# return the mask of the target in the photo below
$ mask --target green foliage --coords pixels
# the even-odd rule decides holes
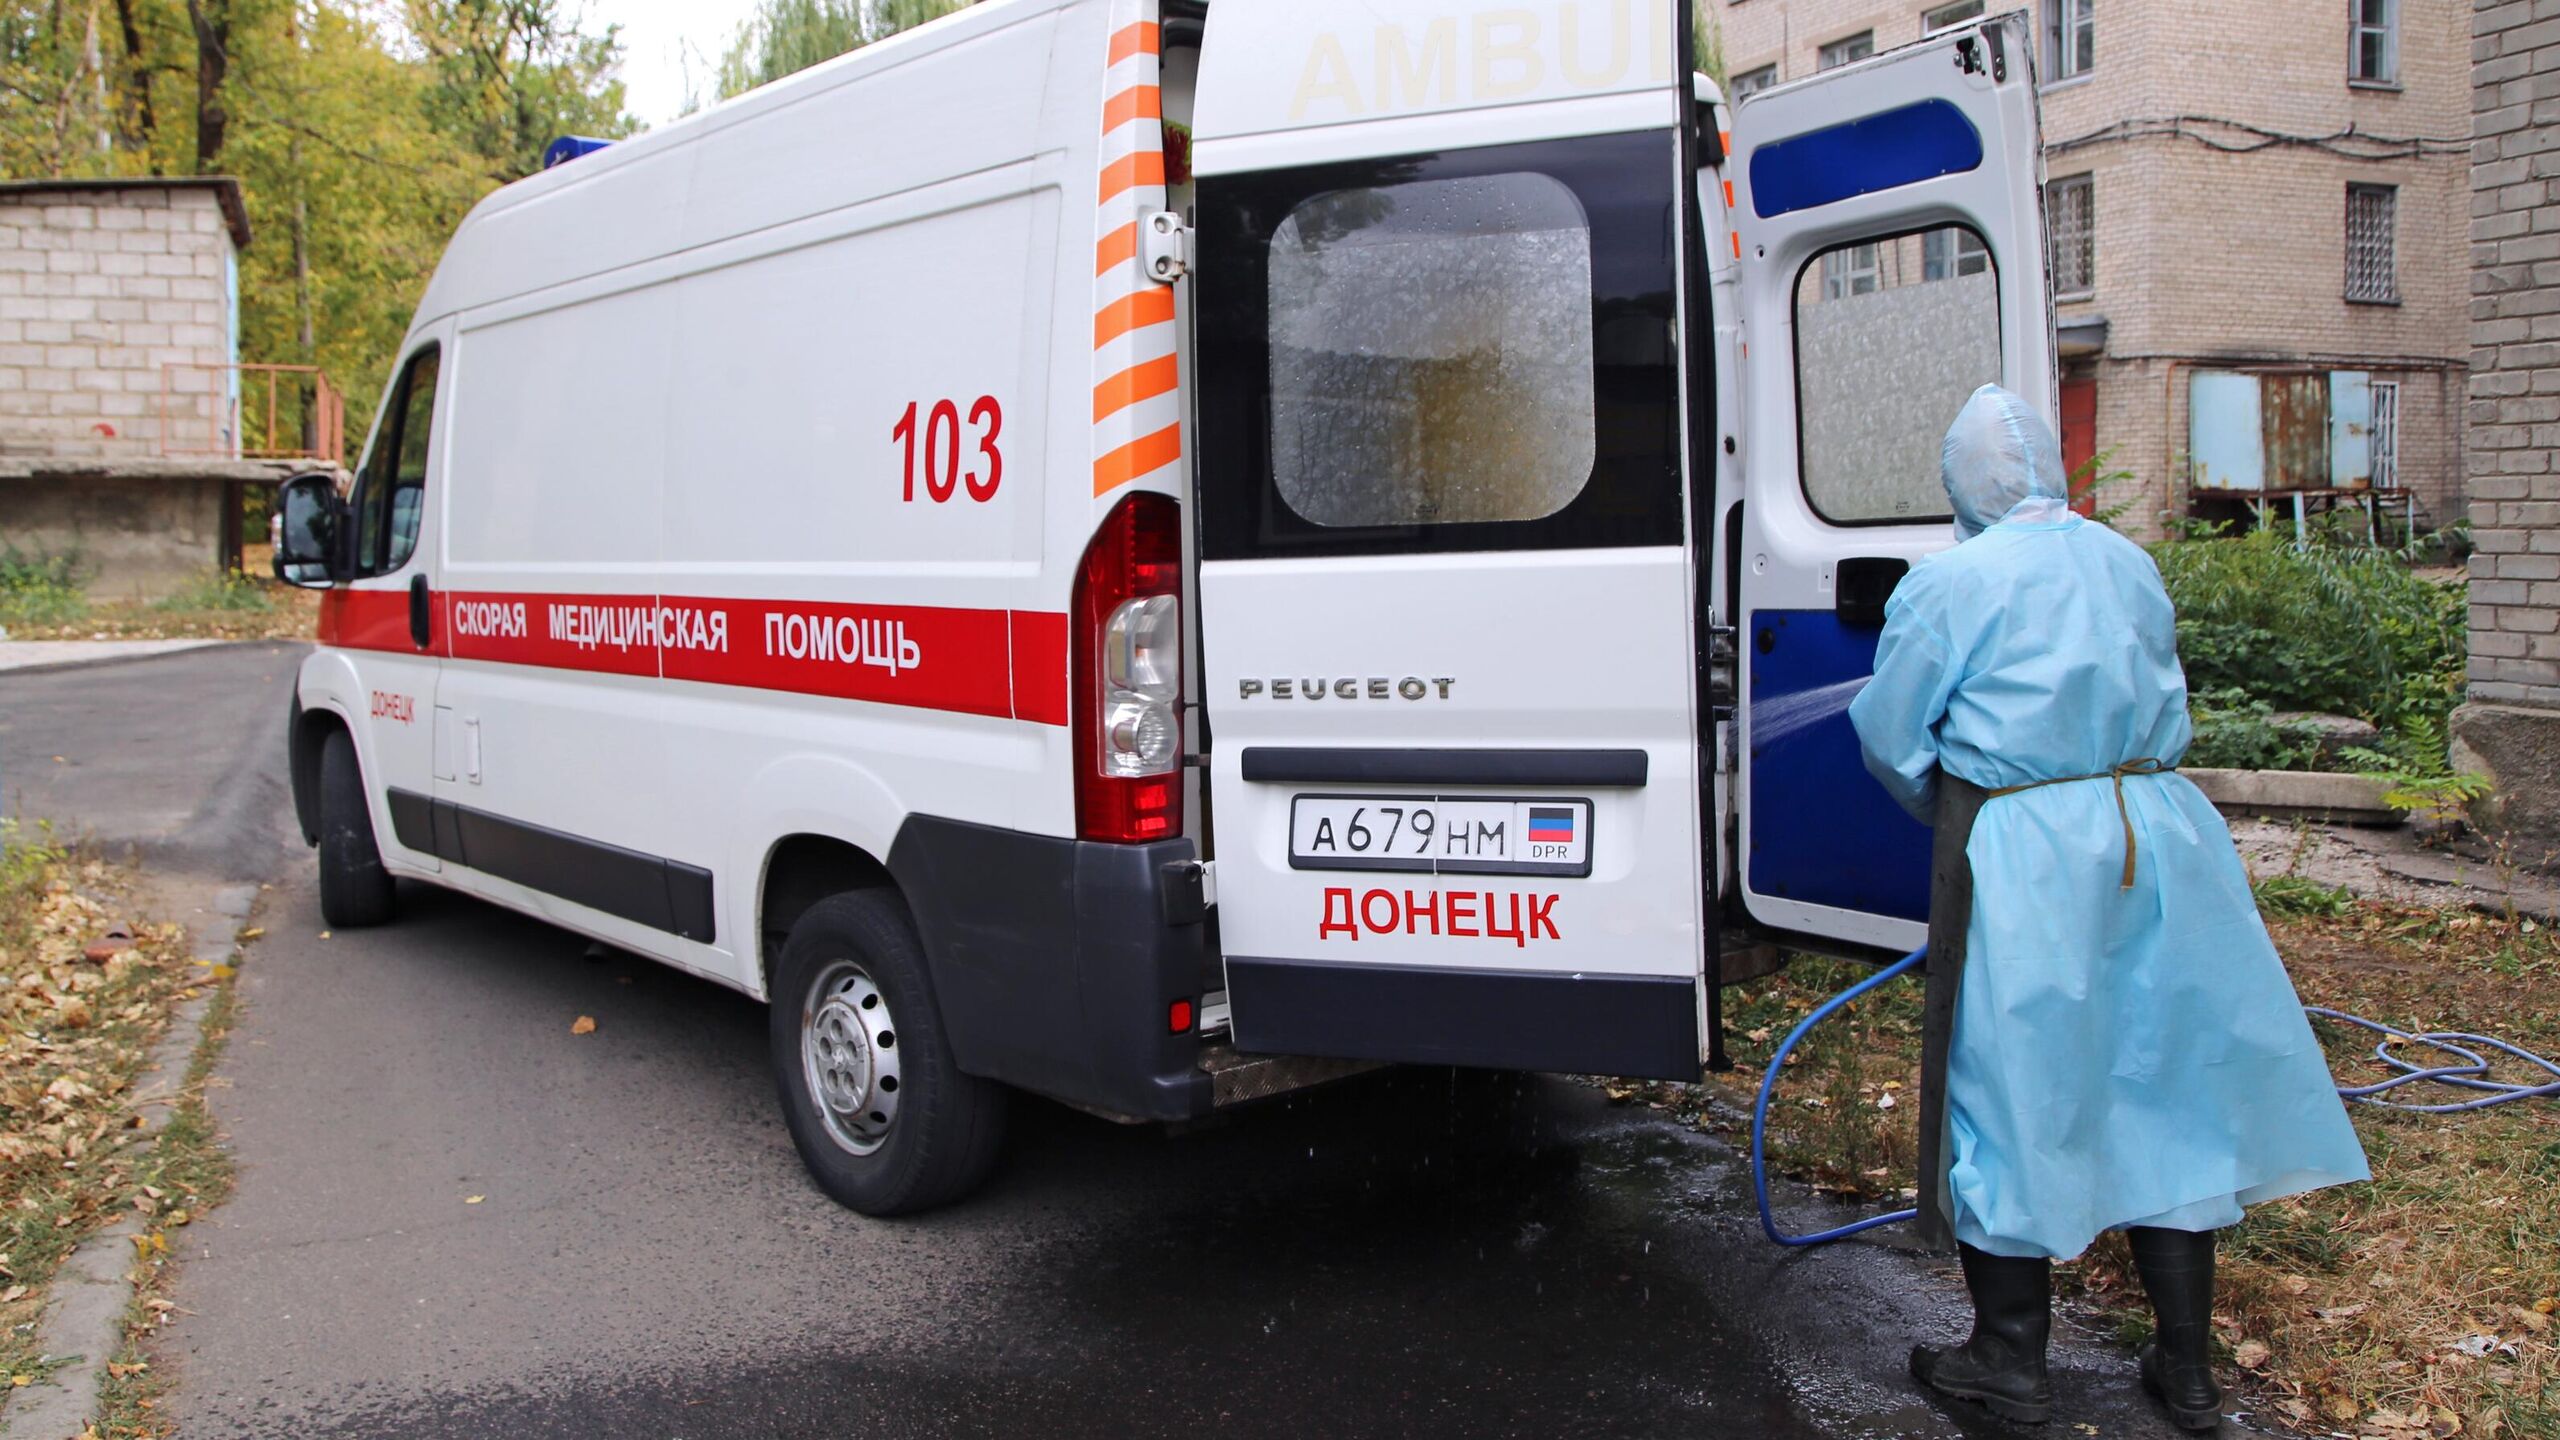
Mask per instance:
[[[2092,504],[2091,518],[2112,527],[2116,522],[2131,511],[2139,499],[2139,491],[2110,505],[2098,507],[2093,502],[2108,491],[2137,478],[2131,470],[2113,465],[2116,449],[2094,453],[2091,458],[2072,470],[2067,479],[2068,492],[2074,504]]]
[[[2273,706],[2236,687],[2191,693],[2189,708],[2195,736],[2182,762],[2192,767],[2273,770],[2308,770],[2317,768],[2319,734],[2312,726],[2276,720]]]
[[[214,570],[198,576],[182,588],[155,602],[153,608],[173,612],[217,612],[262,614],[272,612],[276,606],[269,587],[236,571]]]
[[[428,274],[464,213],[495,186],[533,172],[546,142],[561,132],[621,136],[634,129],[612,73],[621,49],[614,29],[582,33],[569,0],[118,0],[118,4],[0,0],[0,174],[87,177],[191,173],[201,167],[240,177],[254,238],[241,257],[241,360],[320,365],[346,393],[348,446],[359,443]]]
[[[0,545],[0,625],[15,624],[38,625],[66,623],[81,618],[88,610],[81,584],[81,563],[75,552],[31,556],[11,546]]]
[[[761,0],[755,14],[740,27],[719,61],[715,79],[720,98],[726,99],[961,9],[970,0]]]
[[[2426,695],[2406,706],[2378,748],[2353,747],[2342,754],[2356,771],[2385,781],[2385,804],[2438,821],[2454,818],[2465,806],[2492,793],[2489,779],[2473,771],[2456,771],[2451,767],[2444,715],[2425,708]]]
[[[2341,917],[2349,913],[2355,903],[2353,893],[2346,888],[2323,886],[2302,876],[2283,874],[2252,882],[2252,889],[2261,912],[2286,917]]]
[[[2335,542],[2296,546],[2288,529],[2264,528],[2237,536],[2194,527],[2151,550],[2178,613],[2180,655],[2194,693],[2237,689],[2276,708],[2354,715],[2392,729],[2412,710],[2441,722],[2461,692],[2466,653],[2466,590],[2460,581],[2435,581],[2413,573],[2400,552]]]

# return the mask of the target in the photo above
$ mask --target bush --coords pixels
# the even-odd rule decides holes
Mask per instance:
[[[2390,732],[2412,714],[2440,723],[2461,694],[2466,653],[2467,593],[2462,581],[2434,581],[2413,573],[2403,552],[2323,541],[2297,548],[2288,529],[2262,528],[2247,534],[2176,539],[2152,548],[2178,615],[2179,649],[2193,694],[2237,690],[2271,708],[2345,714],[2367,719]]]
[[[12,546],[0,545],[0,625],[12,623],[39,625],[59,624],[77,620],[86,614],[87,604],[81,588],[79,557],[74,553],[32,556]]]
[[[154,603],[153,608],[165,611],[207,611],[265,613],[273,611],[276,606],[267,586],[237,571],[215,570],[200,576],[181,589]]]
[[[2318,768],[2320,734],[2313,727],[2297,722],[2277,721],[2273,706],[2235,687],[2191,693],[2190,712],[2195,735],[2182,763],[2192,767],[2273,770],[2309,770]]]

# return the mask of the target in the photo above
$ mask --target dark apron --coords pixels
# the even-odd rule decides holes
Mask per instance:
[[[1920,1089],[1917,1225],[1921,1242],[1934,1249],[1956,1248],[1948,1177],[1951,1160],[1946,1137],[1946,1079],[1974,892],[1966,846],[1978,814],[1992,792],[1940,770],[1931,865],[1931,893],[1922,1038],[1922,1069]]]

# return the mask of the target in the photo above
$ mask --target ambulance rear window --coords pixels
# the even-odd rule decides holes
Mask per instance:
[[[1280,497],[1318,527],[1349,527],[1537,520],[1564,509],[1589,481],[1595,453],[1591,236],[1583,210],[1570,188],[1547,174],[1513,172],[1328,191],[1296,206],[1272,235],[1268,270],[1272,473]]]

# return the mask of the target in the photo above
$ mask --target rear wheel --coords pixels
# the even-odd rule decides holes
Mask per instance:
[[[785,1117],[798,1151],[820,1188],[850,1209],[877,1216],[911,1213],[956,1200],[983,1182],[999,1157],[1007,1099],[1000,1085],[962,1073],[953,1062],[911,917],[894,891],[870,890],[831,897],[811,906],[793,926],[776,969],[768,1014],[770,1053]]]
[[[381,924],[393,916],[394,884],[381,861],[364,783],[351,738],[344,730],[333,730],[323,741],[319,767],[320,829],[318,848],[320,902],[324,919],[334,928],[356,928]]]

